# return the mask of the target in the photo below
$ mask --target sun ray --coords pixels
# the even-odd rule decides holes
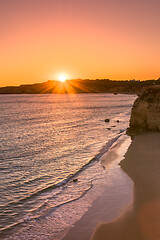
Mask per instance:
[[[69,94],[73,94],[86,92],[90,92],[93,90],[88,87],[87,87],[86,83],[79,79],[69,80],[66,79],[65,81],[59,81],[61,80],[55,81],[48,81],[44,88],[43,89],[42,93],[50,93],[61,94],[65,93]]]

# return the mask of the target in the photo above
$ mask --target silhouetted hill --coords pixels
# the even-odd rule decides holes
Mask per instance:
[[[62,83],[58,81],[52,81],[50,80],[46,82],[42,83],[31,84],[25,85],[21,85],[17,87],[13,86],[3,87],[0,88],[0,94],[35,94],[56,93],[54,94],[61,93],[59,94],[68,93],[132,93],[132,94],[136,93],[136,94],[141,92],[144,87],[155,85],[160,85],[160,77],[158,80],[154,80],[138,81],[133,80],[127,81],[129,80],[123,81],[115,81],[107,79],[98,79],[94,80],[84,79],[86,80],[77,79],[67,80],[66,82]]]

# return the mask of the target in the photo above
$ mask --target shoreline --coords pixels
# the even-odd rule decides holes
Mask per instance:
[[[159,174],[160,170],[160,163],[159,159],[160,153],[159,147],[160,137],[160,133],[156,132],[147,132],[136,136],[132,142],[125,156],[125,158],[120,164],[124,172],[133,180],[134,184],[134,200],[131,209],[123,215],[117,219],[113,221],[106,223],[101,224],[95,231],[92,240],[100,240],[105,239],[120,240],[124,239],[137,240],[156,240],[160,239],[160,232],[159,228],[160,222],[160,192],[159,188],[160,176]]]
[[[86,94],[86,96],[75,97],[75,100],[68,98],[60,98],[60,96],[54,101],[50,98],[30,98],[26,96],[22,100],[20,96],[14,97],[8,97],[3,100],[2,106],[7,117],[2,130],[2,136],[7,133],[5,140],[4,150],[11,150],[4,152],[4,158],[8,159],[8,154],[15,156],[21,156],[20,165],[22,161],[24,166],[27,166],[28,174],[25,178],[18,180],[15,178],[20,174],[25,175],[24,168],[17,168],[13,171],[14,175],[11,179],[12,184],[13,194],[8,195],[7,201],[11,199],[11,203],[8,207],[8,203],[4,198],[4,203],[2,207],[5,217],[1,216],[1,226],[2,232],[5,228],[9,237],[10,233],[10,226],[15,225],[11,230],[12,236],[21,236],[21,232],[25,233],[29,240],[28,232],[36,237],[40,233],[42,239],[49,231],[52,236],[58,232],[71,226],[87,211],[96,197],[100,195],[105,184],[105,171],[99,162],[99,158],[104,152],[108,150],[107,144],[111,139],[124,133],[129,117],[130,110],[135,97],[131,96],[120,96],[115,97],[107,94],[93,95]],[[97,161],[93,162],[87,167],[77,175],[72,175],[85,165],[93,158],[98,158]],[[62,184],[63,179],[67,179],[68,175],[74,177],[69,179],[66,184]],[[12,168],[9,164],[8,176],[11,176]],[[60,184],[60,188],[55,188],[55,180]],[[110,119],[110,123],[105,123],[106,117]],[[30,108],[33,103],[37,111]],[[14,115],[13,104],[18,115]],[[8,189],[5,190],[1,200],[7,193]],[[15,190],[15,184],[21,187]],[[24,136],[20,136],[25,128]],[[8,108],[4,108],[5,104],[8,104]],[[16,195],[16,202],[12,200]],[[15,135],[18,144],[15,144]],[[19,146],[23,145],[22,152]],[[52,224],[52,228],[50,227],[49,220]],[[34,182],[28,180],[34,178]],[[14,166],[17,162],[12,161]],[[83,192],[88,192],[85,196]],[[4,180],[5,178],[5,170],[4,171]],[[44,112],[40,111],[44,108]],[[3,162],[5,168],[6,163]],[[8,135],[11,138],[7,139]],[[7,164],[10,161],[6,160]],[[17,130],[15,134],[15,127]],[[45,191],[40,192],[41,189]],[[35,163],[37,164],[35,169]]]
[[[78,240],[82,239],[87,240],[104,240],[108,239],[117,240],[127,239],[134,240],[160,240],[160,232],[159,228],[160,222],[160,192],[159,188],[160,176],[159,174],[160,170],[160,163],[159,159],[160,153],[159,145],[160,139],[160,133],[156,132],[146,132],[142,134],[134,137],[126,153],[124,158],[120,163],[121,168],[119,169],[123,177],[121,179],[121,188],[119,188],[119,194],[113,190],[115,190],[120,179],[116,171],[116,178],[117,182],[113,181],[110,187],[106,188],[106,191],[95,201],[93,203],[91,207],[80,220],[74,226],[62,240]],[[102,164],[107,163],[105,160],[106,155],[102,160]],[[125,194],[123,194],[123,189],[125,189]],[[126,179],[127,180],[123,182],[122,179]],[[110,169],[113,173],[113,168]],[[126,185],[125,184],[130,182],[130,184]]]
[[[73,181],[74,178],[77,177],[79,178],[79,174],[85,177],[86,171],[98,171],[99,178],[97,175],[95,180],[93,178],[93,185],[87,194],[83,192],[82,203],[78,201],[82,199],[77,199],[73,205],[76,208],[82,207],[83,208],[78,210],[82,217],[74,216],[72,214],[76,213],[75,211],[70,209],[72,213],[71,212],[72,217],[71,223],[56,235],[52,238],[58,240],[63,239],[67,232],[71,230],[76,223],[81,220],[91,207],[94,202],[102,195],[105,194],[106,183],[109,188],[109,192],[112,187],[111,185],[111,181],[116,181],[117,176],[116,175],[117,167],[118,169],[120,178],[122,177],[123,173],[118,165],[119,159],[121,159],[123,155],[125,150],[123,152],[117,152],[121,149],[121,145],[124,145],[124,150],[130,143],[130,137],[126,136],[126,134],[122,133],[108,141],[103,147],[87,165],[83,167],[83,170],[79,171],[76,175],[69,180],[67,184],[72,185],[70,184],[77,186],[77,184],[81,183],[80,178],[75,184]],[[2,239],[16,239],[19,235],[21,227],[25,226],[29,219],[32,223],[32,219],[28,218],[28,220],[16,225],[1,232]],[[56,213],[58,218],[59,211],[57,208],[57,211],[50,214],[51,219],[50,220],[46,218],[46,223],[44,225],[49,224],[48,220],[50,221]],[[70,208],[70,203],[66,203],[63,207],[64,212],[67,211],[68,207]],[[117,206],[117,211],[119,211],[121,205],[123,206],[126,204],[122,202],[120,206]],[[40,226],[36,224],[37,231]],[[27,234],[28,230],[26,232],[24,228],[24,234]],[[105,161],[106,155],[107,157],[107,161]],[[112,177],[112,169],[114,173]],[[55,225],[52,220],[53,227]],[[95,225],[92,231],[97,226]],[[117,154],[113,154],[115,151]],[[113,214],[117,214],[116,212]]]
[[[100,196],[92,203],[92,205],[79,221],[76,222],[72,228],[70,228],[63,240],[89,240],[100,222],[108,222],[119,216],[131,206],[133,198],[132,191],[133,193],[133,183],[131,179],[125,174],[118,164],[123,157],[127,149],[131,142],[130,137],[125,135],[110,148],[108,152],[103,155],[100,160],[101,164],[106,171],[106,182],[104,190]]]

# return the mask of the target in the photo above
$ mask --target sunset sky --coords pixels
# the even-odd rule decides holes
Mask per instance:
[[[42,82],[53,79],[57,79],[59,74],[63,73],[70,78],[85,78],[94,79],[98,78],[121,79],[156,79],[160,77],[160,16],[159,12],[160,8],[160,0],[55,0],[0,0],[0,86],[6,86]]]

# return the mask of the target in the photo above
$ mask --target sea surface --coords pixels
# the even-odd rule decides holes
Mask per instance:
[[[101,193],[104,184],[106,171],[99,162],[100,157],[124,134],[128,125],[132,104],[136,97],[132,95],[115,94],[59,94],[27,95],[0,95],[0,239],[55,239],[60,240],[68,229],[81,217],[92,203]],[[110,121],[108,123],[104,122],[107,117]]]

